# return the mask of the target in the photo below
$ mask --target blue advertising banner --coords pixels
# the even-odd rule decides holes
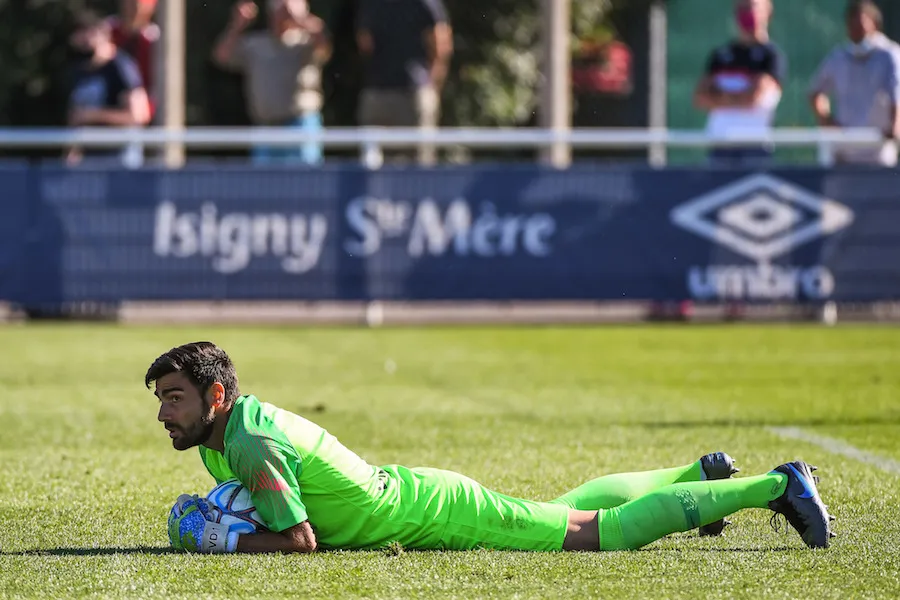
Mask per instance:
[[[460,167],[429,170],[390,168],[374,171],[338,166],[315,170],[265,170],[249,167],[203,166],[174,171],[134,171],[9,167],[0,172],[3,193],[0,252],[0,297],[22,303],[142,300],[327,300],[391,299],[398,300],[679,299],[769,301],[878,300],[900,298],[900,174],[889,170],[788,169],[760,172],[580,166],[562,172],[525,165]]]
[[[33,241],[29,237],[29,226],[33,216],[30,211],[37,209],[29,201],[33,196],[31,189],[33,182],[26,165],[12,164],[0,164],[0,298],[23,298],[28,287],[28,248]]]

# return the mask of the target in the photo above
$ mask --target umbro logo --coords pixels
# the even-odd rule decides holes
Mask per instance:
[[[766,264],[802,245],[844,229],[852,223],[854,215],[848,207],[779,178],[764,174],[756,174],[744,178],[673,208],[670,217],[675,225],[727,248],[760,264]]]

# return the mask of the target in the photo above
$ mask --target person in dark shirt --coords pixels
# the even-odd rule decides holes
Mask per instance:
[[[785,57],[779,47],[768,39],[768,25],[772,12],[771,0],[738,0],[735,5],[735,17],[740,30],[739,38],[713,50],[707,62],[706,71],[696,87],[694,100],[697,107],[708,112],[707,133],[712,137],[726,137],[730,135],[757,135],[769,133],[773,124],[775,112],[780,102],[787,69]],[[716,164],[739,165],[762,162],[771,156],[772,149],[764,144],[712,147],[711,158]]]
[[[94,12],[86,11],[77,16],[70,43],[75,62],[69,74],[68,115],[68,125],[74,127],[132,127],[146,125],[150,119],[150,104],[136,63],[126,53],[120,52],[112,41],[109,24]],[[70,148],[67,154],[67,163],[74,164],[79,162],[87,153],[78,148]],[[110,156],[110,152],[105,150],[90,150],[92,156]],[[132,148],[124,152],[133,152]]]
[[[364,89],[360,100],[359,121],[362,126],[433,128],[437,126],[440,106],[440,96],[453,46],[451,28],[445,7],[440,0],[367,0],[360,5],[357,40],[359,48],[366,60]],[[431,165],[435,160],[435,149],[423,144],[419,149],[419,162]]]

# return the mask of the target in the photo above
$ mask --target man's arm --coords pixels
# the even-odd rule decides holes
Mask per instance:
[[[896,101],[890,105],[890,123],[892,124],[889,131],[885,132],[886,137],[893,139],[900,138],[900,109]]]
[[[357,46],[360,53],[368,58],[374,52],[374,41],[371,32],[365,29],[361,29],[357,31],[356,38]]]
[[[430,77],[432,82],[436,89],[441,90],[446,79],[449,61],[453,51],[453,31],[448,19],[446,10],[441,0],[423,0],[428,14],[429,26],[424,33],[424,41],[429,63]]]
[[[258,9],[254,1],[240,1],[234,6],[230,22],[215,44],[212,55],[214,62],[222,68],[235,70],[240,68],[242,64],[242,56],[240,50],[242,34],[257,17]]]
[[[217,41],[214,47],[212,55],[213,60],[219,67],[233,69],[234,67],[233,58],[235,54],[235,49],[240,42],[242,31],[230,24]]]
[[[812,111],[817,122],[820,126],[827,127],[837,125],[833,118],[829,95],[834,89],[834,74],[833,59],[829,55],[819,67],[814,75],[809,88],[809,100]]]
[[[138,119],[135,115],[143,110],[137,107],[142,103],[139,99],[132,98],[129,94],[128,102],[129,106],[125,108],[81,108],[75,109],[70,113],[69,124],[74,126],[106,125],[127,127],[146,124],[146,121]],[[146,102],[146,93],[143,98]]]
[[[319,64],[324,64],[330,59],[332,51],[332,44],[329,36],[322,19],[314,15],[309,14],[297,24],[310,35],[314,49],[314,61]]]
[[[886,137],[893,139],[900,136],[900,103],[900,57],[897,52],[891,52],[890,68],[888,70],[887,81],[885,85],[887,94],[890,104],[889,108],[890,112],[889,130],[885,132]]]
[[[771,75],[764,73],[753,77],[747,90],[735,93],[721,91],[716,87],[712,76],[704,76],[695,88],[694,103],[696,107],[705,110],[711,110],[721,108],[751,108],[759,105],[764,98],[771,92],[780,90],[781,86]]]
[[[264,435],[244,434],[227,450],[234,474],[248,490],[255,508],[270,531],[242,535],[238,537],[237,551],[258,553],[265,552],[314,552],[317,547],[317,541],[301,497],[300,486],[296,476],[300,461],[294,450]]]
[[[69,117],[69,125],[74,126],[103,125],[130,127],[131,126],[143,126],[149,123],[151,117],[150,102],[139,72],[136,65],[132,61],[119,58],[117,64],[125,89],[121,96],[120,107],[112,108],[76,108],[71,111]]]
[[[900,135],[900,112],[896,103],[891,105],[889,110],[891,126],[889,130],[885,132],[885,137],[892,139],[897,139]]]
[[[770,93],[781,91],[781,84],[769,73],[763,73],[753,77],[748,90],[734,95],[729,101],[729,105],[746,108],[750,108],[758,106]]]
[[[293,553],[311,553],[317,550],[317,541],[311,525],[307,520],[281,532],[263,532],[252,534],[245,534],[238,537],[237,552],[244,553],[270,553],[274,552]]]
[[[428,52],[429,64],[431,80],[437,89],[441,89],[446,79],[450,57],[453,51],[452,29],[450,25],[446,23],[438,23],[430,30],[425,34],[426,38],[426,48]]]
[[[719,108],[726,105],[727,96],[722,93],[715,85],[714,78],[712,75],[704,75],[695,88],[693,100],[696,107],[702,110],[711,110]]]
[[[705,71],[695,87],[693,98],[694,105],[699,109],[709,111],[720,107],[724,105],[725,98],[719,89],[715,86],[715,73],[719,65],[719,51],[714,51],[708,59]]]
[[[356,42],[359,53],[366,58],[370,58],[374,51],[374,39],[371,29],[371,19],[372,19],[370,3],[364,2],[359,5],[358,19],[356,25]]]
[[[819,92],[810,95],[810,105],[817,123],[823,127],[832,127],[837,125],[832,114],[830,100],[826,94]]]

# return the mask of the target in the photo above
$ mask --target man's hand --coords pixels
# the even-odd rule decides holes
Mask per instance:
[[[280,532],[264,531],[252,534],[241,535],[238,544],[238,551],[242,553],[269,553],[273,552],[294,553],[311,553],[317,551],[317,542],[315,534],[309,521],[305,521]]]
[[[890,124],[885,133],[885,138],[888,140],[894,141],[900,138],[900,106],[893,104],[891,109]]]
[[[312,14],[308,14],[294,20],[298,28],[309,35],[313,44],[315,53],[314,57],[317,62],[321,64],[326,62],[330,59],[332,49],[330,40],[323,20]]]
[[[258,9],[255,3],[251,1],[240,1],[234,6],[230,25],[231,29],[239,32],[243,31],[254,22],[258,14]]]
[[[177,500],[170,512],[168,519],[168,533],[170,542],[175,550],[184,550],[189,552],[214,553],[234,552],[237,548],[238,536],[236,532],[229,533],[228,526],[208,520],[210,508],[206,500],[195,495],[191,496],[183,494]]]
[[[826,94],[819,92],[815,92],[810,96],[809,101],[816,121],[820,127],[837,127],[838,123],[835,120],[831,110],[830,100]]]
[[[235,52],[243,33],[256,18],[258,13],[258,8],[253,1],[242,0],[233,6],[231,19],[224,31],[214,46],[212,54],[213,59],[220,67],[232,70],[239,70],[243,65],[243,60],[234,62]]]
[[[298,27],[314,36],[323,33],[325,28],[322,19],[312,14],[307,14],[302,17],[294,19],[294,20]]]

